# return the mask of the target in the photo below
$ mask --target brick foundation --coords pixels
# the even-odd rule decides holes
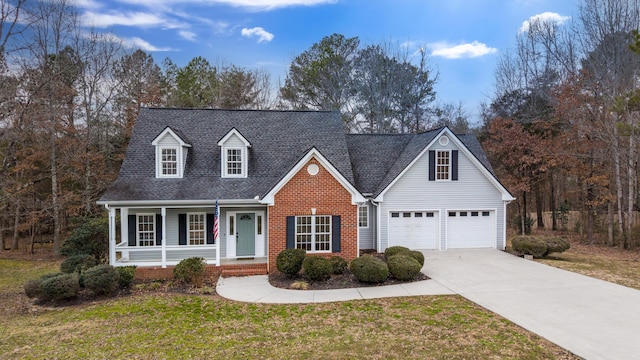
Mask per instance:
[[[267,275],[267,263],[257,264],[253,264],[226,264],[218,267],[213,265],[207,265],[205,268],[205,276],[209,277],[217,275],[228,276]],[[139,280],[169,279],[173,278],[173,273],[174,265],[166,268],[156,267],[137,267],[134,279]]]
[[[328,253],[321,256],[330,256],[339,255],[349,262],[357,256],[357,233],[358,229],[357,216],[357,205],[351,205],[352,194],[346,189],[315,159],[311,159],[274,197],[274,206],[269,208],[269,242],[268,247],[269,271],[276,271],[276,258],[279,253],[286,248],[286,216],[311,215],[312,208],[316,208],[316,215],[341,215],[341,251],[337,253]],[[317,164],[320,169],[317,175],[309,175],[307,168],[309,164]]]

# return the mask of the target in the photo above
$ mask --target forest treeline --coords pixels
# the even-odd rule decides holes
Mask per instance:
[[[340,111],[348,132],[395,133],[419,132],[447,125],[458,133],[474,131],[481,140],[499,178],[517,199],[512,205],[510,220],[523,231],[543,224],[543,212],[552,211],[552,224],[544,224],[558,230],[567,211],[581,211],[582,219],[576,228],[587,240],[628,248],[635,246],[640,233],[632,220],[638,198],[638,147],[640,44],[637,30],[640,25],[639,1],[615,0],[582,0],[578,14],[568,23],[534,21],[516,34],[513,48],[501,55],[495,73],[495,92],[481,110],[481,122],[471,126],[462,105],[439,103],[434,88],[439,76],[430,66],[427,50],[411,53],[397,44],[362,44],[359,38],[335,34],[324,37],[293,58],[284,81],[278,87],[265,70],[244,68],[229,64],[213,64],[203,57],[195,57],[182,67],[168,58],[159,63],[145,51],[127,48],[108,33],[82,27],[72,2],[65,0],[0,0],[0,237],[2,249],[17,248],[19,237],[52,240],[55,253],[75,220],[102,216],[103,210],[94,203],[117,175],[137,113],[144,106],[244,109],[307,109]]]

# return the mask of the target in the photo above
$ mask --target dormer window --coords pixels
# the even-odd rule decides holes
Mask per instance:
[[[156,163],[156,178],[182,178],[188,153],[188,148],[192,146],[188,143],[179,131],[166,127],[152,142],[156,149],[155,153]]]
[[[224,178],[246,178],[248,175],[248,148],[252,146],[237,129],[233,128],[217,143],[221,148],[221,176]]]

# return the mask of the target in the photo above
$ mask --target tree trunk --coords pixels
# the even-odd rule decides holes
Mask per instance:
[[[52,203],[53,211],[54,228],[53,241],[53,251],[54,255],[59,255],[60,247],[60,232],[61,228],[60,223],[60,206],[58,196],[57,160],[56,151],[56,139],[55,118],[51,112],[50,113],[50,144],[51,180]]]
[[[608,240],[607,245],[610,246],[614,246],[614,217],[613,204],[609,201],[607,202],[608,222]]]
[[[634,195],[635,193],[635,183],[636,179],[635,172],[636,168],[635,163],[635,145],[634,136],[632,133],[629,137],[628,164],[627,175],[628,173],[628,187],[627,214],[627,230],[625,240],[624,248],[630,248],[631,244],[631,240],[633,224]]]
[[[523,191],[523,197],[522,195],[523,203],[522,208],[520,213],[521,227],[521,233],[522,235],[526,235],[526,220],[528,216],[527,217],[526,191]]]
[[[13,234],[13,239],[12,250],[18,250],[19,246],[19,231],[18,231],[20,219],[20,200],[18,199],[16,200],[15,211],[14,225]]]
[[[551,213],[552,215],[552,230],[554,231],[558,230],[557,217],[557,215],[556,192],[554,180],[553,173],[552,171],[549,172],[550,194],[550,198],[549,200]]]
[[[536,209],[536,214],[537,218],[536,220],[538,229],[544,229],[543,208],[544,207],[543,202],[543,195],[541,190],[540,189],[540,185],[536,185],[536,190],[535,188],[536,194],[535,193]]]
[[[621,175],[621,156],[619,148],[618,131],[616,126],[614,126],[614,142],[613,146],[614,150],[615,177],[616,189],[617,206],[618,224],[618,228],[619,232],[618,236],[622,236],[621,240],[624,239],[624,234],[625,230],[624,228],[623,205],[623,195]],[[620,241],[622,247],[624,241]]]

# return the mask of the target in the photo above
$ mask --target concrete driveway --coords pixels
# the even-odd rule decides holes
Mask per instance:
[[[513,256],[497,250],[488,249],[478,250],[425,251],[425,266],[423,270],[427,275],[454,292],[484,307],[586,359],[640,359],[640,291],[555,268]]]

